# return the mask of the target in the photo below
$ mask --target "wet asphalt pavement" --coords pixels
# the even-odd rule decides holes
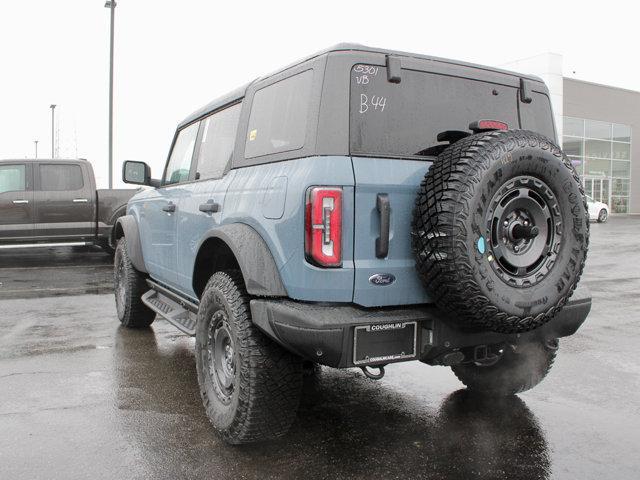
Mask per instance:
[[[365,379],[359,371],[325,369],[308,380],[297,421],[287,438],[267,444],[238,447],[225,446],[216,436],[203,413],[197,387],[192,340],[160,319],[148,331],[131,331],[118,327],[111,290],[110,258],[98,250],[0,251],[0,479],[251,478],[377,478],[640,479],[640,274],[640,218],[614,218],[604,225],[592,224],[591,248],[583,283],[589,286],[595,300],[590,318],[575,336],[561,340],[559,356],[548,378],[533,391],[505,400],[486,400],[468,394],[446,367],[429,367],[416,362],[390,365],[382,382]]]

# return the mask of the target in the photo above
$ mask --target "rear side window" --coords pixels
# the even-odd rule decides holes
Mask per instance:
[[[350,145],[352,154],[391,156],[412,156],[439,143],[436,138],[439,132],[450,130],[468,131],[469,123],[483,119],[498,120],[507,123],[510,128],[518,128],[517,103],[517,88],[463,78],[403,69],[400,83],[392,83],[387,80],[387,69],[383,67],[358,64],[353,67],[351,75],[350,126]]]
[[[16,191],[22,191],[26,190],[26,168],[24,164],[18,164],[14,165],[0,165],[0,193]]]
[[[223,173],[232,155],[235,141],[239,117],[241,109],[241,104],[236,104],[213,114],[202,120],[202,134],[198,149],[198,162],[197,171],[200,175],[200,179],[213,178],[219,178]]]
[[[253,99],[245,148],[245,158],[251,158],[276,153],[300,149],[304,146],[307,126],[307,118],[313,75],[313,69],[301,73],[285,79],[256,91]]]
[[[190,169],[198,130],[199,121],[186,127],[179,132],[172,149],[165,173],[163,184],[168,185],[185,181],[189,179]]]
[[[40,186],[40,190],[45,191],[70,191],[81,190],[84,186],[82,171],[81,167],[78,165],[52,164],[39,164]]]

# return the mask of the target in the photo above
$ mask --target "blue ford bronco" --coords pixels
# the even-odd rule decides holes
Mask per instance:
[[[161,180],[153,179],[146,163],[130,161],[123,163],[124,182],[150,186],[134,196],[116,226],[115,295],[119,321],[128,328],[148,327],[158,315],[195,338],[197,375],[204,407],[214,427],[228,443],[247,443],[284,435],[295,417],[305,370],[318,364],[339,368],[360,367],[369,378],[381,378],[388,363],[417,360],[426,364],[448,366],[468,388],[490,395],[511,395],[532,388],[546,376],[558,350],[558,338],[574,334],[590,311],[591,299],[585,288],[576,288],[586,260],[589,230],[585,196],[577,172],[558,146],[548,91],[539,78],[449,60],[342,43],[256,80],[194,112],[177,127]]]

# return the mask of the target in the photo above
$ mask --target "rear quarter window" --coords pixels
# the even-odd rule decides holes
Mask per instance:
[[[307,70],[256,91],[254,95],[250,114],[245,147],[245,158],[253,158],[265,155],[300,149],[304,146],[313,74],[313,70]]]

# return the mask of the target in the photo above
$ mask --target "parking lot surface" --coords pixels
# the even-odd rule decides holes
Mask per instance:
[[[296,423],[288,437],[268,444],[232,447],[221,442],[206,419],[199,399],[193,352],[194,341],[159,319],[148,330],[136,331],[119,328],[111,293],[110,258],[98,250],[72,251],[60,250],[0,251],[0,479],[149,478],[153,479],[246,478],[384,478],[627,479],[637,478],[640,467],[640,307],[640,218],[613,218],[606,224],[592,224],[591,247],[583,282],[592,290],[594,304],[590,317],[577,335],[561,340],[559,356],[548,378],[533,391],[505,400],[485,399],[467,393],[448,368],[426,366],[416,362],[388,366],[386,378],[378,382],[368,380],[357,370],[338,371],[326,368],[306,382],[305,394]]]

